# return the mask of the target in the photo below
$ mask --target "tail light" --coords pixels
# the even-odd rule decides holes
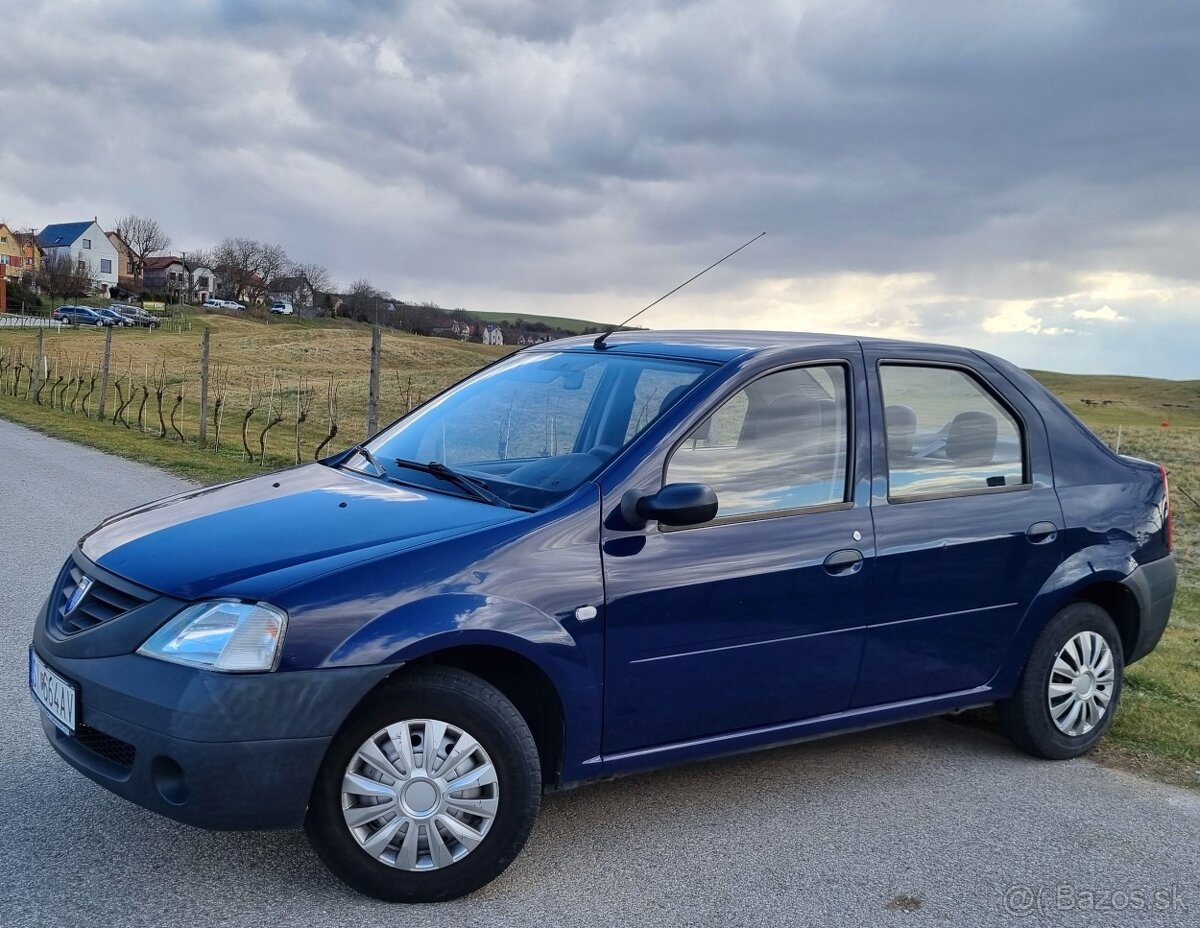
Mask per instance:
[[[1160,471],[1162,475],[1164,492],[1163,506],[1164,508],[1164,525],[1166,541],[1168,551],[1173,551],[1174,547],[1173,528],[1173,515],[1170,500],[1168,473],[1165,466],[1160,465]]]

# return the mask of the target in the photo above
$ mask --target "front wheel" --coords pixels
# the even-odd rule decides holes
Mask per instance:
[[[541,784],[538,751],[526,722],[509,700],[484,680],[453,668],[431,668],[410,672],[369,699],[335,737],[320,770],[304,826],[317,853],[332,872],[356,890],[381,900],[395,902],[430,902],[460,897],[490,882],[510,864],[527,840],[540,804]]]
[[[1073,603],[1054,615],[1035,643],[1013,696],[996,704],[1001,724],[1017,746],[1033,755],[1050,759],[1076,758],[1093,748],[1110,726],[1119,702],[1123,681],[1123,649],[1117,629],[1109,614],[1092,603]]]

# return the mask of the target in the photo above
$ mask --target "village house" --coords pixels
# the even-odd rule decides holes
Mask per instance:
[[[142,286],[151,292],[164,293],[181,302],[201,303],[213,295],[215,275],[213,270],[203,265],[192,265],[179,256],[164,256],[147,259],[144,269]]]
[[[488,345],[499,346],[505,344],[504,334],[499,326],[492,324],[485,325],[481,334],[483,344]]]
[[[36,232],[30,230],[14,232],[15,239],[22,251],[24,262],[24,269],[36,275],[40,269],[43,251],[38,241]]]
[[[24,250],[16,235],[6,223],[0,222],[0,278],[6,278],[19,279],[22,273],[26,270]]]
[[[118,255],[117,277],[119,285],[126,290],[134,291],[142,287],[142,282],[138,280],[134,270],[134,254],[129,246],[117,231],[112,231],[105,233]]]
[[[270,284],[268,290],[269,302],[282,301],[301,306],[313,305],[315,294],[303,277],[295,276],[275,278]]]
[[[38,235],[38,242],[47,258],[66,256],[77,263],[78,267],[89,275],[96,290],[118,286],[118,252],[95,219],[91,221],[47,225]]]

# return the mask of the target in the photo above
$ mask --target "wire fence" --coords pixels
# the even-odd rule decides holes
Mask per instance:
[[[266,357],[248,366],[243,355],[233,364],[210,344],[210,329],[202,329],[194,358],[180,358],[177,352],[155,354],[145,331],[109,328],[92,338],[59,341],[40,329],[0,343],[0,393],[52,410],[215,453],[240,453],[242,460],[265,467],[314,459],[373,434],[382,423],[398,417],[470,372],[470,368],[437,370],[382,370],[381,338],[377,328],[353,352],[362,373],[346,375],[345,366],[327,376],[270,364]],[[193,321],[184,317],[164,322],[163,331],[189,331]]]

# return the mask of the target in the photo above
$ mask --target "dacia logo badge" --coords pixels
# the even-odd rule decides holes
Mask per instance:
[[[83,600],[93,585],[93,581],[90,577],[84,576],[70,596],[64,615],[71,615]]]

